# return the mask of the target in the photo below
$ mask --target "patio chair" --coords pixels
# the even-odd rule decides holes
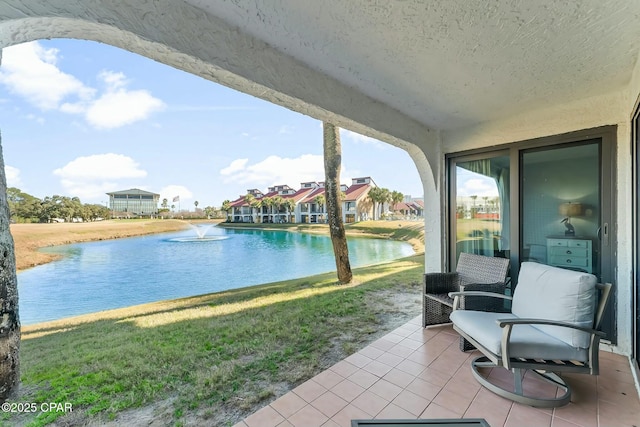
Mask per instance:
[[[484,355],[474,359],[471,364],[473,374],[480,384],[498,395],[526,405],[549,408],[568,404],[571,398],[571,389],[565,380],[557,374],[566,372],[597,375],[599,371],[598,355],[600,338],[605,335],[599,327],[612,284],[597,284],[595,275],[525,261],[521,267],[517,284],[513,297],[482,292],[455,292],[450,294],[454,299],[454,309],[451,318],[455,330],[472,343]],[[461,294],[468,300],[475,297],[505,299],[512,299],[512,313],[495,313],[465,310],[457,310]],[[480,371],[484,368],[508,369],[513,372],[513,388],[501,385],[500,380]],[[527,379],[538,377],[555,386],[554,393],[548,396],[540,396],[541,387],[523,387],[523,379],[528,372]]]
[[[452,322],[449,318],[453,307],[453,298],[449,297],[449,292],[468,291],[482,291],[505,294],[509,265],[509,260],[504,258],[490,257],[462,252],[459,256],[456,272],[448,273],[428,273],[424,275],[423,322],[424,327]],[[463,297],[460,308],[465,309],[496,311],[505,311],[503,301],[485,299],[467,302]],[[461,338],[460,343],[460,350],[466,351],[474,348],[467,341]]]

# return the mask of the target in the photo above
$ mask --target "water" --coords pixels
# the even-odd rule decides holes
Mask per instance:
[[[254,230],[226,230],[215,226],[206,230],[188,230],[184,232],[69,245],[48,248],[47,252],[59,253],[65,256],[62,260],[33,268],[18,274],[18,284],[21,322],[25,325],[82,314],[162,300],[203,294],[265,283],[302,277],[336,270],[331,241],[328,236],[280,231]],[[408,243],[378,239],[353,238],[348,240],[351,267],[357,267],[391,260],[414,254]]]

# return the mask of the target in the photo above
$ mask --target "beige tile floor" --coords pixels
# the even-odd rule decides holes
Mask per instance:
[[[484,418],[492,427],[531,426],[570,427],[640,426],[640,402],[627,358],[609,353],[601,352],[600,375],[596,377],[585,375],[567,375],[573,391],[572,402],[565,407],[553,409],[538,409],[511,402],[481,387],[472,376],[469,362],[480,353],[476,352],[462,353],[458,348],[459,337],[450,326],[422,329],[419,316],[304,383],[238,423],[235,427],[350,427],[351,419]],[[525,388],[537,389],[542,393],[549,392],[549,385],[533,378],[525,380]],[[506,370],[496,369],[489,374],[497,381],[508,380]]]

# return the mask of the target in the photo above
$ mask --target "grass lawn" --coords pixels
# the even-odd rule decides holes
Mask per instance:
[[[0,423],[7,425],[45,425],[54,421],[59,425],[85,425],[90,424],[137,425],[153,420],[160,425],[232,425],[304,381],[419,314],[421,281],[424,268],[422,255],[354,270],[354,284],[346,286],[338,284],[334,273],[206,295],[143,305],[22,327],[21,368],[22,388],[13,402],[42,402],[72,403],[73,412],[41,412],[22,414],[1,414]]]

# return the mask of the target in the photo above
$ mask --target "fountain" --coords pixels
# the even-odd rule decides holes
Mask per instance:
[[[204,239],[207,232],[211,227],[212,226],[211,224],[207,224],[203,226],[199,226],[192,224],[188,224],[196,231],[198,239]]]
[[[189,224],[192,229],[196,232],[196,236],[192,237],[179,237],[170,239],[170,241],[177,242],[207,242],[212,241],[223,240],[228,238],[227,236],[219,235],[207,235],[207,233],[213,226],[213,224],[209,224],[199,225]]]

